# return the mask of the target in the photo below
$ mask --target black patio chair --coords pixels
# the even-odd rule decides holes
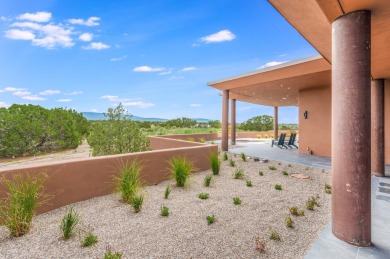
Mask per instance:
[[[289,140],[287,141],[285,141],[285,145],[290,148],[292,149],[292,146],[296,147],[298,150],[298,146],[295,145],[296,133],[292,133],[290,136]]]
[[[285,139],[286,135],[287,134],[283,133],[279,136],[281,137],[277,140],[275,139],[276,140],[272,140],[271,148],[272,147],[274,146],[272,145],[275,145],[282,149],[284,147],[288,148],[287,147],[286,145],[285,147]]]

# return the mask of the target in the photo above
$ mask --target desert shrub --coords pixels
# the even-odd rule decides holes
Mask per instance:
[[[84,247],[89,247],[97,243],[98,241],[98,237],[91,232],[92,233],[88,233],[81,242],[81,246]]]
[[[73,207],[70,207],[67,212],[62,219],[61,223],[60,228],[63,234],[63,238],[66,240],[68,239],[74,234],[76,225],[79,223],[79,216],[73,209]]]
[[[266,239],[263,238],[261,241],[259,237],[255,237],[255,247],[258,252],[261,253],[265,252],[266,244]]]
[[[263,171],[259,171],[259,176],[264,176],[264,175]]]
[[[144,151],[149,150],[149,140],[139,127],[137,123],[131,121],[131,115],[127,113],[121,103],[115,108],[109,108],[107,113],[104,114],[107,120],[95,122],[91,125],[90,133],[88,137],[88,142],[92,149],[92,155],[97,156],[119,154]]]
[[[325,185],[324,187],[325,193],[330,194],[332,193],[332,187],[330,185],[326,184]]]
[[[272,240],[280,241],[281,239],[279,234],[274,230],[270,229],[270,237],[268,237]]]
[[[217,153],[210,153],[209,155],[209,159],[211,167],[213,174],[214,175],[218,175],[220,171],[221,162],[219,158]]]
[[[161,207],[160,215],[164,217],[170,216],[169,215],[169,208],[163,205]]]
[[[246,186],[248,187],[252,187],[253,185],[252,186],[252,181],[248,180],[246,182]]]
[[[174,157],[169,161],[170,169],[169,168],[170,172],[172,178],[175,179],[176,183],[178,187],[184,187],[190,175],[194,170],[194,167],[191,161],[184,157]]]
[[[109,245],[106,247],[106,251],[104,255],[104,259],[121,259],[122,257],[122,253],[118,252],[113,252],[111,247]]]
[[[236,205],[240,205],[241,203],[241,201],[239,197],[233,197],[233,204]]]
[[[276,184],[274,188],[277,190],[282,190],[282,186],[280,184]]]
[[[223,161],[227,161],[228,160],[228,156],[226,152],[225,152],[223,156]]]
[[[236,169],[234,173],[234,179],[241,179],[243,178],[245,173],[244,170],[245,169],[239,168],[241,169]]]
[[[282,174],[286,176],[288,176],[288,172],[286,171],[282,171]]]
[[[171,192],[170,186],[168,185],[165,190],[164,193],[164,198],[167,199],[168,199],[169,196]]]
[[[206,218],[208,225],[213,224],[216,220],[216,219],[215,215],[210,215],[206,217]]]
[[[318,198],[316,199],[315,197],[311,197],[311,199],[310,197],[306,203],[306,208],[309,210],[314,210],[314,206],[320,207],[320,205],[317,200]]]
[[[287,228],[294,228],[293,223],[294,223],[292,219],[288,214],[285,218],[285,223]]]
[[[241,159],[245,162],[247,161],[247,157],[246,157],[245,153],[241,153],[240,155]]]
[[[209,187],[211,183],[212,179],[212,175],[206,175],[204,179],[204,185],[205,187]]]
[[[38,207],[46,202],[50,199],[50,195],[44,194],[44,184],[47,178],[46,174],[41,173],[35,176],[18,174],[15,174],[11,180],[8,179],[3,176],[0,180],[0,183],[6,187],[8,196],[0,201],[0,223],[8,228],[12,236],[19,237],[29,232],[31,225],[32,219]]]
[[[272,170],[276,170],[277,168],[275,166],[271,165],[267,167],[269,168],[267,169]]]
[[[114,176],[115,190],[121,194],[122,201],[126,203],[131,204],[134,196],[139,192],[141,188],[140,175],[142,168],[136,160],[130,163],[121,161],[119,168],[119,176]]]
[[[235,167],[235,161],[231,158],[230,157],[229,164],[231,167]]]
[[[200,193],[198,196],[198,198],[203,199],[208,199],[209,198],[209,194],[207,193]]]
[[[138,194],[134,196],[131,202],[131,204],[133,208],[135,213],[137,213],[141,211],[144,199],[144,195],[142,194]]]
[[[298,210],[298,208],[294,206],[292,207],[290,207],[289,210],[291,214],[291,215],[298,216],[304,216],[304,211],[302,210]]]

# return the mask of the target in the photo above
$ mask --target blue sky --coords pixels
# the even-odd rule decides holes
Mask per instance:
[[[91,0],[1,0],[0,7],[0,106],[8,106],[14,103],[26,103],[37,104],[47,108],[58,107],[73,108],[81,112],[91,111],[102,112],[122,101],[131,114],[144,117],[176,118],[182,116],[196,118],[221,119],[221,98],[216,90],[207,86],[207,82],[252,71],[258,68],[317,54],[315,50],[301,37],[266,0],[223,0],[207,1],[151,0],[147,1]],[[255,116],[265,114],[273,116],[273,108],[237,102],[237,121],[241,122]],[[279,109],[279,123],[297,122],[297,107],[288,107]]]

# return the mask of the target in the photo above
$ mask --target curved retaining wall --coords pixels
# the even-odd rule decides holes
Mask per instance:
[[[208,158],[209,152],[218,152],[217,145],[204,144],[172,139],[164,137],[149,137],[152,151],[98,157],[47,163],[37,166],[32,166],[9,170],[4,170],[0,171],[0,177],[12,178],[12,175],[19,172],[34,175],[44,171],[49,177],[45,185],[46,193],[55,194],[54,198],[49,203],[42,206],[38,209],[38,214],[52,210],[69,204],[112,193],[114,189],[113,176],[117,174],[119,166],[121,162],[128,162],[137,161],[142,163],[143,167],[141,175],[142,180],[148,185],[154,185],[159,183],[168,179],[168,161],[174,156],[182,156],[186,157],[192,161],[198,172],[210,169]],[[0,184],[0,198],[5,198],[7,194],[4,186]]]

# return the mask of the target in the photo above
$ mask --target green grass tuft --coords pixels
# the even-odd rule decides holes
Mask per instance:
[[[210,163],[213,174],[214,175],[218,175],[220,171],[221,162],[217,153],[210,153],[209,158]]]
[[[240,155],[242,160],[245,162],[247,161],[247,157],[246,157],[245,153],[241,153]]]
[[[309,210],[314,210],[314,206],[320,207],[320,205],[317,200],[318,198],[316,199],[315,197],[311,197],[311,199],[310,197],[306,203],[306,208]]]
[[[60,227],[61,231],[62,231],[64,240],[68,240],[74,233],[75,228],[76,226],[79,222],[79,217],[77,213],[73,210],[73,207],[70,207],[70,208],[67,213],[66,213],[62,219]]]
[[[209,198],[209,194],[207,193],[200,193],[198,196],[198,198],[203,199],[208,199]]]
[[[216,219],[215,215],[210,215],[206,217],[206,218],[208,225],[213,224],[216,220]]]
[[[235,167],[235,161],[231,158],[230,157],[229,164],[231,167]]]
[[[163,205],[161,207],[160,215],[164,217],[170,216],[169,215],[169,208]]]
[[[242,179],[244,176],[244,169],[240,168],[241,169],[236,169],[234,173],[234,179]]]
[[[113,252],[110,246],[109,245],[106,247],[106,251],[104,255],[104,259],[121,259],[122,257],[122,253],[118,252]]]
[[[264,176],[264,175],[263,171],[259,171],[259,176]]]
[[[141,211],[144,199],[144,195],[142,194],[138,194],[134,196],[132,200],[131,204],[134,209],[134,212],[137,213]]]
[[[141,184],[139,175],[140,175],[142,168],[136,161],[130,163],[121,161],[119,169],[119,176],[114,176],[115,190],[121,194],[122,201],[128,204],[131,204],[133,198],[141,188]]]
[[[252,186],[252,181],[248,180],[246,182],[246,186],[248,187],[252,187],[253,185]]]
[[[267,169],[272,170],[276,170],[277,168],[275,166],[271,165],[267,167],[269,168]]]
[[[178,187],[184,187],[186,184],[190,175],[194,170],[194,167],[191,161],[184,157],[174,157],[169,161],[170,169],[170,173],[173,179],[175,179],[176,183]]]
[[[211,183],[212,179],[212,175],[206,175],[204,179],[204,185],[205,187],[209,187]]]
[[[97,243],[98,241],[98,237],[92,233],[90,233],[92,232],[88,233],[82,241],[81,243],[82,247],[89,247]]]
[[[330,185],[326,184],[325,185],[324,187],[325,193],[330,194],[332,193],[332,187]]]
[[[277,190],[282,190],[282,185],[278,184],[276,184],[274,188]]]
[[[171,192],[170,186],[168,185],[165,190],[164,193],[164,198],[167,199],[168,199],[169,196]]]
[[[271,229],[270,230],[270,237],[268,237],[272,240],[280,241],[281,239],[279,234],[275,231]]]
[[[233,197],[233,204],[236,205],[240,205],[241,203],[241,201],[239,197]]]
[[[288,176],[289,175],[287,171],[282,171],[282,174],[286,176]]]
[[[223,156],[223,161],[227,161],[228,159],[228,154],[225,152]]]
[[[285,218],[285,223],[287,228],[294,228],[293,223],[294,223],[292,219],[288,214]]]

